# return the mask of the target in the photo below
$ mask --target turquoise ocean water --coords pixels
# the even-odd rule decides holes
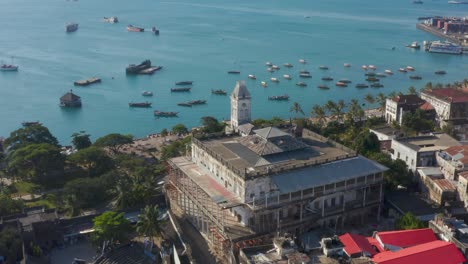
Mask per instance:
[[[468,78],[468,56],[432,54],[403,47],[413,41],[433,40],[437,38],[415,29],[416,17],[435,15],[464,16],[468,14],[468,5],[449,5],[443,0],[426,0],[423,5],[412,4],[410,0],[295,0],[291,1],[271,0],[216,1],[212,0],[184,1],[124,0],[85,0],[73,1],[51,0],[38,1],[24,0],[1,0],[0,5],[0,58],[9,62],[12,55],[21,69],[16,73],[0,73],[0,136],[6,136],[24,121],[42,121],[63,144],[68,144],[72,133],[85,129],[94,138],[113,132],[130,133],[138,137],[181,123],[191,126],[198,126],[200,117],[210,115],[222,119],[229,119],[229,97],[212,95],[210,89],[224,89],[230,92],[238,79],[245,79],[253,97],[252,117],[256,118],[289,117],[290,104],[297,100],[308,113],[313,104],[322,103],[330,99],[362,99],[365,94],[406,90],[410,86],[421,87],[427,82],[449,82]],[[392,69],[396,75],[382,80],[386,88],[357,90],[353,85],[364,80],[361,64],[372,64],[378,67],[377,72]],[[148,58],[156,65],[163,65],[164,69],[151,76],[126,77],[125,70],[126,64],[139,62]],[[60,109],[58,98],[71,89],[83,99],[82,109]],[[316,88],[324,75],[337,79],[346,78],[354,82],[347,88],[339,88],[330,83],[331,90],[325,91]],[[175,81],[194,80],[194,85],[191,93],[170,94],[170,89]],[[150,29],[154,24],[161,30],[160,37],[147,33],[128,33],[125,28],[128,23]],[[73,81],[93,76],[101,77],[103,83],[87,87],[73,87]],[[397,68],[412,65],[423,80],[415,81],[397,72]],[[304,88],[295,86],[300,68],[310,70],[313,78],[305,81],[309,86]],[[176,103],[196,99],[207,99],[209,104],[190,108],[178,107]],[[153,103],[153,109],[130,109],[127,102],[148,100]],[[179,111],[179,118],[155,118],[152,111],[157,109],[164,111]],[[266,97],[288,93],[291,98],[289,102],[270,102]],[[68,34],[63,31],[66,22],[77,22],[80,26],[77,32]],[[277,73],[266,72],[265,61],[270,61],[282,67]],[[265,89],[259,83],[271,77],[280,77],[280,84],[272,83]],[[102,22],[103,16],[117,16],[121,23],[111,24]],[[141,97],[142,90],[154,91],[153,98]],[[435,76],[433,71],[443,69],[449,73],[444,76]],[[240,70],[242,75],[227,75],[227,70]],[[331,69],[327,72],[320,72],[318,65],[326,65]],[[293,81],[282,80],[282,74],[291,74]],[[281,66],[286,61],[295,65],[290,69]],[[257,81],[247,79],[247,74],[256,74]],[[302,57],[309,63],[303,66],[297,62]],[[352,68],[343,68],[344,62],[353,64]]]

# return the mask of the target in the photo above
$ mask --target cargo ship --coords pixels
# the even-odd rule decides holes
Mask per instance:
[[[66,24],[65,28],[66,32],[73,32],[77,31],[78,27],[78,24],[76,23],[69,23],[67,24]]]
[[[146,69],[147,69],[151,67],[151,62],[150,60],[146,60],[141,63],[137,65],[134,64],[130,64],[126,69],[126,74],[137,74]]]
[[[139,102],[135,103],[131,102],[130,104],[129,102],[129,107],[135,107],[146,108],[151,107],[151,104],[153,103],[147,102]]]
[[[75,86],[86,86],[96,83],[100,83],[102,79],[94,77],[89,79],[76,81],[74,83]]]
[[[432,41],[434,42],[430,43],[429,49],[428,51],[433,53],[437,53],[456,54],[462,54],[463,49],[462,48],[460,45],[457,45],[450,42],[444,41],[446,42],[436,41]]]
[[[136,27],[132,25],[128,25],[127,27],[127,31],[132,32],[144,32],[144,28]]]

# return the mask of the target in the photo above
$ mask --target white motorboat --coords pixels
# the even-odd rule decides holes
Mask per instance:
[[[290,75],[286,74],[282,76],[284,77],[282,78],[289,80],[291,80],[292,79]]]
[[[251,79],[255,80],[256,78],[256,76],[252,74],[250,74],[249,73],[248,78]]]

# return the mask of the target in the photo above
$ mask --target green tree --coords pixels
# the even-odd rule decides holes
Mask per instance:
[[[160,133],[162,137],[166,137],[169,133],[167,129],[165,128],[163,129],[162,129]]]
[[[334,119],[338,118],[337,117],[334,113],[334,111],[337,107],[337,105],[334,101],[330,100],[328,100],[324,106],[324,108],[329,114],[330,112],[331,117]]]
[[[316,118],[317,122],[321,128],[322,127],[323,127],[326,122],[326,109],[323,107],[317,104],[313,106],[311,111],[311,115]]]
[[[381,111],[385,111],[386,107],[386,102],[387,98],[383,93],[379,93],[379,95],[378,93],[375,99],[376,99],[376,100],[379,105],[379,110]]]
[[[97,178],[80,178],[72,180],[66,183],[63,190],[64,195],[64,199],[66,202],[66,206],[70,215],[77,215],[81,210],[94,207],[106,201],[109,198],[108,189],[112,187],[101,178],[99,177]]]
[[[357,99],[352,99],[349,104],[348,107],[348,111],[346,115],[348,121],[352,126],[357,121],[361,121],[365,114],[362,108]]]
[[[301,106],[298,102],[294,102],[289,111],[293,113],[295,113],[297,119],[297,115],[300,113],[303,115],[305,115],[304,111],[303,111]]]
[[[106,172],[107,172],[113,168],[113,163],[112,159],[108,156],[106,152],[100,148],[93,146],[80,150],[68,156],[67,160],[83,169],[86,173],[88,177],[93,177],[98,176]]]
[[[163,221],[160,219],[161,217],[158,205],[150,206],[152,205],[146,205],[138,217],[138,221],[136,225],[136,230],[139,234],[143,236],[147,236],[151,238],[154,245],[154,238],[161,236]]]
[[[116,133],[112,133],[97,139],[94,144],[95,146],[102,147],[107,147],[115,154],[118,152],[123,145],[133,143],[133,136],[131,135],[124,135]]]
[[[6,216],[14,214],[21,213],[24,206],[22,200],[16,200],[12,199],[9,195],[2,193],[0,193],[0,216]]]
[[[168,145],[163,147],[161,151],[161,160],[166,160],[175,157],[183,155],[186,151],[189,146],[190,148],[191,137],[187,137],[182,140],[175,141]]]
[[[85,133],[84,131],[80,131],[82,132],[72,134],[72,143],[74,147],[78,150],[80,150],[91,146],[92,144],[91,140],[90,139],[90,135]]]
[[[119,213],[111,211],[107,211],[93,219],[93,227],[95,231],[93,234],[93,239],[96,244],[100,245],[104,242],[109,241],[117,242],[118,241],[125,241],[127,238],[131,230],[130,222],[125,218],[123,213]]]
[[[30,144],[16,150],[12,154],[8,156],[8,171],[15,176],[24,180],[30,180],[34,182],[49,186],[57,184],[61,182],[61,177],[64,166],[64,156],[60,153],[60,149],[55,146],[45,143],[39,144]]]
[[[375,103],[375,99],[373,95],[369,93],[370,94],[367,94],[364,98],[364,99],[367,103],[371,105]]]
[[[182,124],[176,124],[176,125],[172,127],[172,133],[177,134],[187,134],[188,132],[188,130],[186,126]]]
[[[22,252],[22,239],[19,231],[14,227],[6,225],[0,232],[0,256],[5,256],[6,260],[5,264],[12,264],[19,263],[23,257]]]
[[[354,141],[354,146],[355,150],[359,153],[367,156],[369,154],[367,153],[378,152],[380,151],[380,142],[377,136],[373,133],[367,130],[362,131]]]
[[[415,87],[413,86],[412,86],[408,88],[408,94],[412,95],[416,95],[417,93],[417,91]]]
[[[402,125],[402,129],[406,131],[408,133],[416,133],[416,134],[422,131],[429,131],[434,129],[435,125],[434,121],[431,120],[427,118],[425,113],[422,109],[418,109],[413,113],[408,113],[403,116]]]
[[[401,230],[409,230],[414,229],[425,228],[426,226],[422,221],[418,219],[410,212],[408,212],[396,220],[395,227],[396,229]]]
[[[18,149],[25,146],[29,144],[35,144],[46,143],[58,147],[59,145],[57,140],[50,132],[47,128],[39,124],[35,124],[33,125],[25,126],[10,133],[10,137],[4,140],[5,146],[7,146],[12,150]]]
[[[220,132],[224,130],[225,124],[221,122],[219,122],[216,118],[209,116],[205,116],[201,118],[201,122],[203,127],[203,131],[207,133],[211,133]]]

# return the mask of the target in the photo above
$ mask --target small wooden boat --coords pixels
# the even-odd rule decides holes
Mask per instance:
[[[370,85],[370,87],[375,88],[382,88],[385,86],[382,84],[378,83],[374,83]]]
[[[146,69],[141,70],[141,71],[137,73],[139,74],[148,75],[150,75],[163,68],[161,67],[163,66],[152,66],[154,67],[150,67]]]
[[[445,75],[447,72],[443,70],[439,70],[434,72],[436,73],[434,74],[439,75]]]
[[[351,67],[351,64],[349,63],[344,63],[344,65],[342,66],[347,67]]]
[[[404,68],[399,68],[399,72],[405,73],[408,71]]]
[[[310,74],[310,72],[306,70],[302,70],[301,69],[300,74]]]
[[[347,84],[342,82],[337,82],[334,84],[338,87],[347,87]]]
[[[365,73],[365,76],[372,77],[376,76],[376,73],[372,72],[367,72],[369,73]]]
[[[152,96],[153,96],[153,92],[149,91],[143,91],[142,94],[144,96],[149,96],[147,97]]]
[[[290,75],[286,74],[282,76],[284,77],[282,78],[289,80],[291,80],[292,79]]]
[[[279,70],[280,68],[280,67],[276,65],[272,65],[271,68],[275,70]]]
[[[326,85],[318,85],[318,88],[324,90],[329,90],[330,88]]]
[[[378,73],[374,76],[382,78],[386,78],[388,76],[386,74],[382,73]]]
[[[256,80],[256,76],[252,74],[249,74],[248,77],[249,79]]]
[[[271,77],[273,78],[270,78],[271,81],[277,83],[279,82],[279,79],[277,78]]]
[[[304,64],[306,64],[306,60],[304,59],[299,59],[299,63]]]
[[[368,88],[369,86],[370,85],[364,84],[356,84],[356,88]]]
[[[285,63],[284,62],[283,66],[290,68],[294,66],[290,63]]]
[[[420,76],[416,75],[413,75],[409,76],[410,79],[415,80],[420,80],[423,78]]]
[[[225,95],[228,93],[224,90],[220,89],[216,90],[211,90],[212,92],[212,94],[219,95]]]
[[[228,74],[240,74],[240,71],[232,70],[233,71],[228,71]]]
[[[381,81],[377,78],[373,77],[370,77],[366,78],[366,81],[371,82],[377,82]]]
[[[130,24],[130,25],[127,26],[127,31],[132,32],[144,32],[144,28],[136,27]]]
[[[333,81],[333,78],[331,77],[325,76],[327,77],[322,77],[321,80],[326,81]]]
[[[299,76],[303,78],[311,78],[312,76],[310,74],[306,73],[301,73]]]
[[[262,81],[261,84],[261,86],[266,87],[268,86],[266,82],[264,81]]]
[[[135,103],[131,102],[130,104],[129,102],[129,107],[133,107],[146,108],[151,107],[151,104],[153,103],[147,102],[137,102]]]
[[[352,81],[348,79],[340,79],[339,82],[347,84],[351,83]]]
[[[389,75],[393,75],[393,72],[391,70],[387,69],[383,72],[385,72],[385,74]]]
[[[113,16],[111,17],[105,17],[102,19],[106,22],[111,23],[117,23],[119,22],[117,17]]]
[[[307,85],[307,84],[303,82],[300,82],[296,83],[296,85],[302,87],[306,87]]]
[[[372,70],[376,70],[377,69],[376,66],[372,65],[368,65],[368,69]]]
[[[192,105],[199,105],[206,104],[207,101],[205,100],[194,100],[187,102]]]
[[[364,70],[367,70],[368,68],[368,66],[367,65],[363,65],[360,67]]]
[[[271,66],[274,65],[270,62],[266,62],[265,65],[267,66]]]
[[[192,104],[183,102],[179,103],[177,103],[178,106],[187,107],[192,107]]]
[[[319,69],[323,70],[327,70],[330,69],[326,66],[322,65],[318,67],[320,68]]]
[[[80,26],[76,23],[69,23],[65,25],[65,31],[68,33],[74,32],[78,30],[78,26]]]
[[[171,92],[190,92],[191,90],[191,88],[189,87],[174,87],[176,88],[171,88]]]
[[[406,70],[409,71],[414,71],[415,70],[414,67],[410,66],[406,66]]]
[[[36,125],[41,125],[43,124],[38,121],[24,121],[26,122],[22,122],[22,126],[27,127],[33,126]]]
[[[96,77],[94,77],[89,79],[76,81],[74,83],[75,86],[86,86],[96,83],[100,83],[101,81],[101,79]]]
[[[180,82],[176,82],[175,85],[192,85],[193,83],[193,81],[178,81]]]
[[[282,101],[289,100],[289,95],[285,94],[286,95],[273,96],[269,96],[268,98],[269,100]]]
[[[156,110],[155,112],[154,110],[154,115],[158,117],[177,117],[178,113],[179,112],[167,112]]]
[[[274,72],[275,70],[272,68],[270,67],[266,69],[268,70],[266,71],[270,72]]]

